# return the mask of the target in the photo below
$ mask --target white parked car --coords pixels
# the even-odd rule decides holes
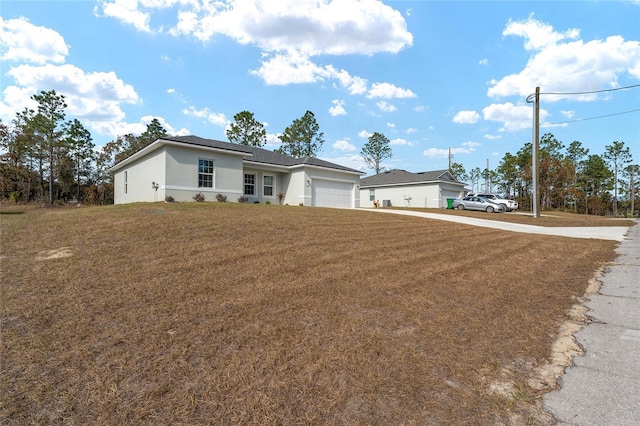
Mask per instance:
[[[517,209],[519,204],[515,201],[500,197],[494,194],[482,193],[471,193],[466,196],[475,196],[485,198],[503,206],[504,207],[504,211],[509,212]]]
[[[485,211],[491,213],[499,213],[504,211],[504,207],[500,204],[494,203],[493,201],[486,198],[474,196],[467,196],[461,199],[455,199],[453,202],[453,208],[460,210],[474,210]]]

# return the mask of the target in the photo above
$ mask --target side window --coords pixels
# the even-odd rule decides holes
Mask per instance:
[[[274,177],[269,175],[265,175],[264,177],[263,175],[263,195],[266,196],[273,196],[274,192]]]
[[[214,168],[214,160],[200,159],[198,161],[198,187],[213,188]]]
[[[247,195],[255,195],[255,174],[245,174],[244,177],[244,194]]]
[[[125,171],[124,174],[124,193],[127,194],[128,192],[128,171]]]
[[[370,189],[369,191],[369,195],[370,201],[375,201],[375,189]]]

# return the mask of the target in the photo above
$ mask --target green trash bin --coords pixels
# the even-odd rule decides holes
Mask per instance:
[[[453,209],[453,204],[454,198],[447,198],[447,209]]]

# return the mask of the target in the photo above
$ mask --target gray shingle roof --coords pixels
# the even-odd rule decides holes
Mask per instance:
[[[300,158],[297,158],[258,147],[253,147],[210,139],[206,139],[191,135],[192,136],[172,136],[164,137],[161,139],[193,145],[203,146],[234,151],[253,155],[246,157],[246,161],[257,163],[290,167],[300,165],[309,165],[362,174],[360,171],[333,163],[313,157],[308,156]]]
[[[247,150],[245,146],[211,139],[207,139],[192,135],[187,136],[169,136],[163,137],[160,139],[171,141],[179,142],[187,144],[221,149],[228,150],[245,153],[251,153],[251,151]]]
[[[383,186],[390,185],[412,184],[442,181],[463,184],[455,179],[446,169],[444,170],[429,171],[416,173],[408,172],[404,170],[395,169],[367,177],[361,179],[360,183],[361,187]]]

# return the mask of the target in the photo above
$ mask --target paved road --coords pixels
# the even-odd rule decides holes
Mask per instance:
[[[560,425],[595,426],[627,426],[640,425],[640,221],[636,220],[636,225],[632,227],[581,227],[549,228],[438,214],[392,210],[371,209],[377,212],[417,216],[519,232],[523,232],[579,238],[593,238],[620,241],[617,251],[619,255],[614,265],[610,266],[601,279],[602,284],[598,294],[590,296],[586,305],[591,322],[574,335],[578,343],[583,347],[585,355],[573,358],[573,365],[565,370],[565,374],[559,380],[560,388],[543,396],[543,408],[554,416]]]
[[[547,227],[514,223],[443,214],[422,212],[406,210],[380,209],[365,209],[368,211],[382,213],[406,215],[454,222],[516,232],[542,234],[578,238],[587,238],[623,241],[626,233],[630,227],[621,226],[599,227]]]

